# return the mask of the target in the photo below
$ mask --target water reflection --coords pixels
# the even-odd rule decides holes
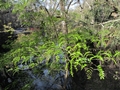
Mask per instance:
[[[26,73],[28,73],[28,74],[33,79],[33,82],[32,82],[32,89],[34,89],[34,90],[62,90],[64,85],[63,85],[65,81],[64,76],[66,74],[63,71],[60,71],[59,73],[56,73],[56,75],[53,76],[49,74],[49,70],[48,69],[43,69],[43,75],[40,76],[33,74],[33,72],[31,70],[26,71]],[[68,85],[67,85],[68,87],[65,87],[68,88],[69,87],[70,88],[69,85],[70,84],[70,79],[68,83]],[[68,90],[67,88],[66,90]],[[70,90],[70,89],[69,90]]]

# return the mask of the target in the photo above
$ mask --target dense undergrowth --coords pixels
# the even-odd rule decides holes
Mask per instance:
[[[72,76],[74,76],[73,69],[76,69],[76,71],[80,69],[85,69],[87,73],[90,68],[92,68],[93,71],[96,67],[99,72],[100,79],[104,79],[105,75],[104,76],[104,71],[102,68],[102,64],[103,66],[106,61],[113,61],[116,65],[117,63],[116,57],[117,58],[118,58],[120,54],[120,53],[118,50],[112,51],[114,50],[108,49],[105,48],[108,47],[107,43],[105,43],[109,41],[109,38],[106,37],[107,33],[109,34],[109,30],[105,30],[96,34],[93,34],[92,30],[88,30],[85,28],[82,29],[68,33],[69,34],[65,36],[63,35],[59,35],[59,38],[54,40],[49,39],[47,38],[43,38],[40,32],[38,31],[31,33],[33,34],[27,35],[20,35],[16,41],[12,46],[11,51],[10,51],[3,56],[2,59],[3,60],[5,64],[2,65],[9,64],[13,64],[13,68],[10,69],[13,70],[16,72],[20,70],[21,68],[17,67],[18,63],[24,64],[28,65],[29,68],[32,68],[44,62],[49,68],[51,72],[54,71],[58,71],[63,69],[68,70]],[[88,78],[90,78],[89,73],[86,74],[88,74]],[[100,35],[104,36],[102,37],[102,39]],[[26,67],[22,67],[23,69]],[[91,70],[90,74],[92,72]]]

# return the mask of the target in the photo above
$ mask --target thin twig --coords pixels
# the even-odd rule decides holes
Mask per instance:
[[[89,7],[90,11],[92,9],[91,5],[86,1],[86,3]]]
[[[59,3],[56,5],[56,4],[55,2],[54,6],[52,15],[54,15],[54,14],[57,9],[59,5]],[[56,6],[55,8],[55,4]]]

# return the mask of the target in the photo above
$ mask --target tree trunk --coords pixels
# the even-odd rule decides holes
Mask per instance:
[[[60,4],[61,16],[65,19],[61,22],[62,26],[62,32],[63,34],[67,34],[68,32],[66,19],[67,18],[66,15],[65,4],[65,0],[60,0]]]

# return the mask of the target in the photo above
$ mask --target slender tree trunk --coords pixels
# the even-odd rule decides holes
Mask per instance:
[[[67,19],[66,15],[65,4],[65,0],[60,0],[60,4],[61,16],[65,19],[61,22],[62,26],[62,32],[63,34],[67,34],[68,33],[67,24],[66,17]]]
[[[65,0],[60,0],[60,5],[61,15],[64,19],[61,23],[62,27],[61,28],[63,35],[65,35],[66,39],[66,43],[64,45],[64,49],[68,48],[67,47],[67,39],[66,35],[68,32],[67,23],[66,19],[67,20],[65,6]],[[68,72],[68,68],[66,68],[65,79],[63,86],[63,90],[65,90],[67,84]],[[66,63],[67,65],[67,60],[68,62],[67,57],[67,53],[65,51],[65,55],[66,61],[65,59]]]

